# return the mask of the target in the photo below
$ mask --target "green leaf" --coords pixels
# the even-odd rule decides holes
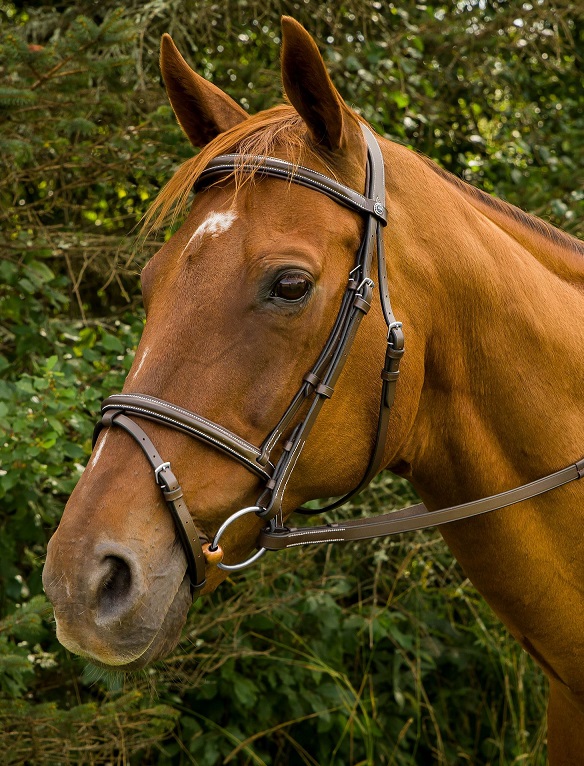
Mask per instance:
[[[104,331],[103,331],[101,335],[101,343],[105,349],[116,352],[120,353],[124,353],[124,346],[119,338]]]
[[[252,708],[257,699],[257,687],[251,680],[235,674],[231,682],[234,694],[237,700],[246,708]]]
[[[407,93],[397,91],[389,94],[389,98],[401,109],[402,109],[408,106],[410,102],[410,99]]]

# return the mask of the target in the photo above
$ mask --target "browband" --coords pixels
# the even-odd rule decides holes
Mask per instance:
[[[359,213],[374,216],[383,226],[387,225],[387,211],[383,203],[384,195],[377,199],[368,198],[331,178],[311,169],[269,156],[226,154],[211,160],[197,181],[196,188],[205,188],[229,174],[240,171],[266,177],[278,178],[322,192],[338,203]]]

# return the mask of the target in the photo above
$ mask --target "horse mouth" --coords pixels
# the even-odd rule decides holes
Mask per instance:
[[[141,669],[155,661],[164,658],[175,648],[179,641],[185,624],[192,599],[190,579],[187,573],[178,589],[159,629],[151,641],[140,655],[124,665],[115,667],[118,670],[127,672]],[[184,596],[186,591],[186,599]]]

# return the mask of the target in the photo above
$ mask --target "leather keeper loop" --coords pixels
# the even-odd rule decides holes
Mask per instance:
[[[107,411],[103,413],[101,422],[103,427],[107,427],[111,426],[114,418],[120,412],[112,411]]]
[[[180,486],[174,490],[168,490],[162,489],[163,494],[164,498],[167,502],[172,502],[182,497],[183,495],[182,489]]]
[[[269,451],[265,451],[261,453],[256,460],[257,464],[264,468],[268,465],[269,461],[270,454]]]
[[[392,346],[388,345],[386,351],[386,358],[395,359],[401,359],[404,353],[404,348],[398,349],[394,349]]]
[[[162,492],[173,492],[177,489],[181,489],[176,477],[169,466],[164,471],[160,471],[156,476],[156,482],[161,488]]]
[[[402,355],[404,350],[404,334],[400,323],[394,323],[389,327],[387,339],[388,349],[391,349],[395,353]]]
[[[334,388],[322,383],[317,386],[315,390],[317,394],[326,398],[330,398],[334,392]]]
[[[315,388],[319,384],[320,380],[320,378],[315,374],[311,372],[309,372],[304,375],[303,380],[308,383]]]
[[[354,298],[353,305],[356,309],[360,310],[364,313],[367,314],[371,307],[371,303],[362,297],[358,295]]]
[[[399,370],[391,371],[393,370],[382,370],[381,375],[381,379],[385,381],[392,382],[397,380],[399,376]]]

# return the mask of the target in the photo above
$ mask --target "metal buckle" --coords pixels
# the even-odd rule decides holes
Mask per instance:
[[[170,468],[170,462],[165,462],[160,465],[154,469],[155,480],[156,480],[157,485],[161,486],[161,483],[159,479],[159,474]]]
[[[210,552],[216,550],[218,546],[221,537],[228,527],[239,518],[250,513],[256,513],[265,510],[259,506],[251,506],[242,509],[232,514],[219,528],[212,542],[209,547]],[[238,571],[254,563],[266,553],[267,549],[262,547],[254,554],[242,562],[230,565],[218,562],[217,567],[226,571]],[[270,528],[275,526],[274,519],[270,523]]]
[[[364,286],[368,286],[371,290],[375,287],[375,283],[374,282],[371,278],[367,277],[365,277],[358,286],[357,288],[357,292],[360,292]]]
[[[399,352],[403,353],[403,346],[404,338],[402,328],[402,322],[398,321],[394,321],[388,326],[387,343],[394,352]]]

